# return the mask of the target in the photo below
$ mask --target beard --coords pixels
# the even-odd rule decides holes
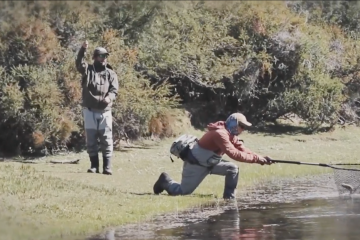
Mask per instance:
[[[98,69],[103,69],[101,70],[105,69],[106,63],[107,65],[106,61],[102,62],[98,61],[94,61],[94,66]]]

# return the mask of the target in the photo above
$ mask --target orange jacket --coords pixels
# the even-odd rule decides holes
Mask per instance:
[[[213,151],[217,154],[222,156],[224,154],[228,155],[231,158],[237,161],[242,162],[255,163],[259,160],[259,156],[248,149],[244,147],[243,142],[239,140],[237,136],[230,135],[230,134],[225,128],[225,121],[219,121],[214,123],[211,123],[207,126],[208,130],[199,140],[198,144],[202,148]]]

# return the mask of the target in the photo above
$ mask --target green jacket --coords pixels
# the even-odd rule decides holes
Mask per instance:
[[[78,53],[76,60],[76,68],[82,75],[81,81],[82,85],[82,106],[90,109],[104,111],[111,110],[113,103],[117,96],[119,87],[118,79],[117,75],[112,68],[108,63],[102,71],[96,71],[96,68],[91,64],[86,63],[84,57],[86,50],[85,48],[81,47]],[[112,100],[108,105],[103,99],[108,96]]]

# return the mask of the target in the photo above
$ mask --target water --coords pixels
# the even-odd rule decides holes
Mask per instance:
[[[341,198],[331,198],[327,199],[310,199],[301,201],[294,203],[278,203],[262,204],[258,206],[254,206],[250,209],[240,210],[230,210],[218,216],[213,217],[205,222],[178,228],[156,231],[156,238],[148,238],[151,239],[201,239],[234,240],[232,239],[263,240],[286,240],[321,239],[328,240],[333,239],[345,240],[360,239],[360,198],[347,199]],[[142,239],[147,239],[144,235]]]
[[[87,240],[116,240],[139,239],[156,240],[160,239],[173,240],[188,240],[192,239],[201,240],[236,240],[240,239],[253,240],[349,240],[360,239],[360,195],[344,196],[339,196],[331,176],[323,175],[318,177],[279,181],[266,187],[245,190],[249,195],[243,194],[237,203],[233,202],[228,210],[221,214],[212,216],[201,222],[177,226],[169,224],[168,220],[161,221],[151,227],[144,228],[142,225],[130,230],[126,227],[119,228],[108,231],[100,236],[95,236]]]

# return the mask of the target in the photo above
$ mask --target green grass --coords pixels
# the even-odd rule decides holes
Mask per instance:
[[[154,214],[180,211],[193,206],[198,206],[222,196],[224,177],[211,175],[207,177],[195,192],[189,196],[170,197],[165,194],[158,196],[152,195],[152,186],[162,171],[167,171],[175,180],[180,180],[182,161],[177,159],[174,164],[170,161],[168,151],[171,141],[167,140],[155,145],[148,149],[132,149],[128,151],[120,151],[115,153],[113,164],[114,175],[110,176],[85,173],[90,164],[86,153],[40,159],[38,164],[25,164],[14,161],[0,162],[0,238],[9,240],[18,239],[26,240],[31,239],[65,239],[69,240],[100,232],[103,227],[115,226],[130,223],[140,223],[145,220],[150,220]],[[338,130],[332,133],[325,133],[313,135],[287,135],[283,134],[272,136],[261,134],[244,133],[242,137],[245,141],[246,146],[258,153],[271,156],[275,159],[328,163],[333,162],[357,162],[357,157],[360,153],[359,143],[360,129],[349,127],[345,130]],[[262,166],[255,164],[235,163],[240,166],[239,190],[250,186],[281,177],[293,177],[327,172],[332,170],[326,168],[285,164],[275,164],[271,166]],[[80,164],[50,164],[48,160],[73,159],[81,158]],[[198,130],[195,134],[202,135]]]

